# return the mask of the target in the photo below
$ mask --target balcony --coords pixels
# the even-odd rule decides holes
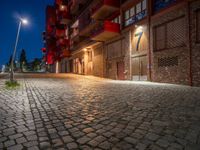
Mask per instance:
[[[63,58],[70,57],[70,51],[66,49],[61,52],[61,57]]]
[[[99,3],[93,8],[92,9],[92,18],[96,19],[97,20],[102,20],[111,15],[116,11],[119,10],[120,5],[120,1],[118,0],[101,0],[100,3]]]
[[[60,38],[62,39],[58,39],[56,43],[57,47],[58,46],[68,47],[70,44],[68,39],[66,39]]]
[[[55,0],[55,4],[58,5],[68,5],[68,0]]]
[[[64,29],[56,29],[55,32],[55,36],[58,37],[65,37],[66,35],[66,30]]]
[[[47,61],[46,63],[50,65],[54,63],[54,60],[55,56],[54,52],[49,51],[47,54],[47,59],[46,57]]]
[[[40,49],[42,50],[41,51],[44,53],[46,53],[46,48],[44,47]]]
[[[49,26],[54,26],[56,23],[56,12],[55,8],[51,6],[47,6],[46,11],[46,24],[51,25]]]
[[[103,21],[105,22],[100,22],[97,28],[96,29],[92,34],[92,35],[91,39],[95,41],[105,41],[115,37],[119,35],[120,35],[120,24],[111,22],[112,21]]]
[[[72,14],[76,14],[77,12],[81,10],[82,6],[88,1],[86,0],[70,0],[69,4],[71,5],[70,10]]]
[[[78,33],[82,36],[88,36],[86,37],[90,36],[90,32],[94,29],[97,24],[97,21],[93,20],[95,19],[90,18],[90,14],[88,14],[84,16],[80,16],[79,23],[80,21],[79,25],[79,29],[80,33]]]
[[[68,25],[71,21],[71,16],[69,12],[65,11],[60,11],[58,14],[58,19],[60,23],[61,24]]]

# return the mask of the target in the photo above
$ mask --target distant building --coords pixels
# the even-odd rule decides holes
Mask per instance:
[[[200,0],[169,0],[165,1],[161,0],[55,0],[55,5],[46,7],[46,30],[45,34],[46,58],[46,62],[49,66],[50,72],[71,72],[86,75],[91,75],[120,80],[131,80],[142,81],[146,80],[156,82],[171,83],[200,86]]]
[[[4,65],[2,65],[1,71],[3,74],[6,70],[6,66]]]

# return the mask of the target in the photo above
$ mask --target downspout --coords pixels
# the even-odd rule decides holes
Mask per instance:
[[[148,5],[148,35],[149,33],[148,38],[148,46],[149,44],[148,48],[149,50],[148,49],[149,55],[149,66],[148,64],[149,72],[149,81],[152,81],[152,65],[151,50],[151,22],[152,8],[152,0],[147,1],[149,2]]]
[[[192,72],[192,54],[191,39],[191,26],[190,28],[191,23],[190,10],[190,3],[188,0],[187,4],[187,8],[188,12],[187,10],[188,18],[188,31],[189,29],[188,36],[189,50],[189,85],[192,86],[193,86],[193,82],[192,75],[193,77]]]

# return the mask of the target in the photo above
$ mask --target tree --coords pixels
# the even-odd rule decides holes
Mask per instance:
[[[23,73],[24,66],[25,68],[27,65],[26,53],[24,49],[22,49],[20,56],[20,68]]]
[[[35,72],[36,71],[40,70],[41,59],[37,58],[36,57],[32,63],[32,68]]]

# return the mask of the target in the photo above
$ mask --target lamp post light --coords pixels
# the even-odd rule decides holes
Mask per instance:
[[[21,25],[24,24],[24,25],[28,24],[28,21],[26,19],[22,19],[22,17],[19,22],[17,34],[16,39],[15,45],[12,57],[11,64],[10,79],[11,82],[15,81],[14,80],[14,61],[16,53],[17,46],[19,38],[19,34],[21,29]]]

